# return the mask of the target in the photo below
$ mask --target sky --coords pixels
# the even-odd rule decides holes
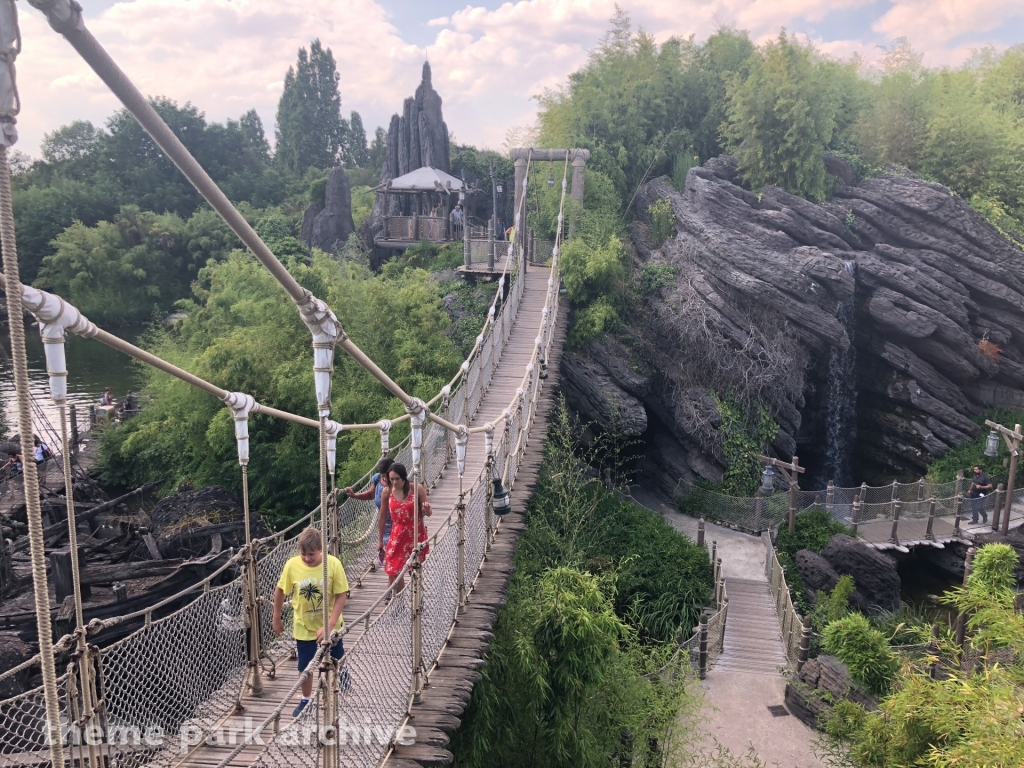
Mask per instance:
[[[443,98],[445,119],[456,141],[500,150],[510,129],[534,123],[537,95],[563,84],[568,75],[586,62],[588,51],[602,38],[615,11],[615,0],[527,0],[463,4],[449,0],[81,0],[87,26],[143,93],[195,104],[210,121],[222,122],[255,107],[271,139],[284,75],[299,49],[317,36],[338,61],[343,113],[359,111],[370,135],[376,125],[385,125],[418,84],[424,59],[431,62],[434,86]],[[870,63],[894,39],[905,36],[930,66],[957,66],[969,58],[974,49],[989,45],[1001,48],[1024,42],[1024,0],[619,0],[619,6],[641,27],[661,42],[672,35],[703,39],[723,24],[747,31],[756,42],[776,36],[781,28],[806,37],[827,53],[842,58],[858,54]],[[100,126],[119,105],[85,64],[27,3],[19,3],[23,49],[16,63],[21,106],[18,149],[35,157],[44,134],[78,118]]]

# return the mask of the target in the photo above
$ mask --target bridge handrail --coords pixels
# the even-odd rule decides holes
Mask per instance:
[[[785,569],[780,564],[770,533],[761,533],[766,548],[765,573],[772,597],[787,658],[795,670],[799,656],[801,633],[803,618],[796,610],[785,577]]]

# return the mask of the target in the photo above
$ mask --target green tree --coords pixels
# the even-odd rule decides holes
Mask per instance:
[[[56,251],[45,258],[36,284],[66,298],[93,320],[106,323],[119,323],[142,320],[150,316],[154,308],[166,309],[183,293],[187,272],[188,250],[183,238],[185,223],[175,214],[154,214],[125,206],[112,222],[102,221],[92,228],[77,222],[60,234],[55,241]]]
[[[189,316],[172,330],[153,331],[145,344],[152,352],[230,390],[250,392],[260,402],[298,414],[316,411],[308,333],[285,293],[251,255],[236,249],[225,261],[210,260],[193,283],[193,298],[176,305]],[[339,262],[316,250],[311,259],[288,258],[288,268],[300,283],[334,307],[348,335],[407,391],[419,397],[432,397],[451,377],[462,359],[447,335],[450,320],[442,307],[442,288],[424,270],[408,269],[390,279],[377,278],[365,267]],[[219,483],[241,493],[230,414],[217,400],[159,372],[147,371],[145,392],[153,401],[138,418],[105,435],[101,450],[103,478],[109,483],[129,485],[165,478],[170,489],[186,478],[197,487]],[[252,504],[272,523],[290,522],[316,505],[319,493],[317,431],[258,416],[249,429],[253,438],[250,474]],[[373,421],[400,412],[401,406],[361,366],[343,354],[335,357],[332,418],[347,423]],[[378,456],[379,444],[375,433],[342,435],[338,443],[339,484],[358,479]],[[255,222],[268,239],[289,237],[290,225],[271,211]],[[400,430],[391,440],[401,440]]]
[[[346,161],[347,167],[365,168],[369,166],[370,160],[370,154],[367,145],[367,137],[360,114],[356,111],[352,111],[349,119],[348,143]]]
[[[91,122],[83,120],[77,120],[52,132],[45,134],[40,146],[40,150],[44,160],[51,163],[65,162],[79,159],[89,152],[93,147],[98,138],[99,134]]]
[[[338,89],[340,78],[331,49],[322,46],[318,38],[311,42],[308,54],[305,48],[299,49],[296,66],[288,68],[277,112],[277,127],[276,158],[280,166],[295,174],[302,174],[310,167],[320,169],[333,167],[341,155],[347,139],[346,132],[347,124],[341,117],[341,97]]]
[[[754,190],[773,184],[810,200],[822,200],[831,193],[833,180],[824,167],[823,152],[832,141],[840,100],[828,77],[829,69],[820,65],[811,48],[802,46],[782,32],[776,40],[768,42],[757,57],[750,60],[750,73],[744,80],[736,76],[729,84],[728,121],[723,130],[738,161],[741,175]]]
[[[378,126],[375,131],[374,138],[370,144],[369,151],[368,167],[377,170],[382,169],[387,149],[387,132],[383,127]]]

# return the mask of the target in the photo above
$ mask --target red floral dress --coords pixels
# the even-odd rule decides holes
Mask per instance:
[[[411,490],[404,502],[398,502],[394,495],[389,495],[389,507],[392,523],[391,533],[386,546],[384,568],[389,577],[398,575],[412,554],[413,542],[412,531],[413,527],[415,490]],[[419,542],[426,542],[428,535],[421,509],[419,524]],[[420,563],[424,562],[429,550],[429,546],[424,546],[420,555]]]

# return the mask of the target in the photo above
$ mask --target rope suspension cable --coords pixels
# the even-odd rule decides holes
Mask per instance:
[[[60,713],[50,617],[50,610],[37,468],[33,461],[25,461],[24,465],[24,481],[38,639],[40,650],[46,717],[46,734],[48,738],[51,765],[64,766],[64,752],[60,729]],[[0,70],[3,75],[0,79],[0,242],[4,275],[8,283],[16,288],[20,286],[20,279],[11,195],[8,149],[17,141],[16,120],[20,107],[16,86],[14,61],[22,48],[14,0],[3,0],[0,4]],[[32,450],[32,427],[26,345],[19,290],[7,295],[7,305],[15,386],[17,397],[17,417],[23,456]]]

